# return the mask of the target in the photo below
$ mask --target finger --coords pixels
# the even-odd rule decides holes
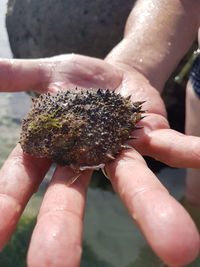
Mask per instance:
[[[173,167],[186,168],[200,168],[200,137],[188,136],[176,131],[169,128],[168,122],[166,118],[158,114],[147,113],[145,118],[138,124],[144,127],[138,131],[133,131],[132,135],[138,139],[131,142],[132,146],[143,155],[147,155],[168,165]]]
[[[156,159],[168,165],[173,167],[184,168],[200,168],[200,138],[192,136],[187,136],[176,131],[169,129],[162,129],[147,133],[144,144],[145,149],[143,153]]]
[[[45,85],[47,85],[49,81],[45,76],[44,70],[41,66],[39,62],[39,60],[33,60],[11,59],[0,59],[0,78],[1,82],[0,87],[0,92],[5,91],[9,92],[22,91],[32,90],[39,91],[43,91],[45,87]]]
[[[180,204],[168,194],[167,190],[162,185],[151,171],[147,167],[143,159],[137,152],[132,151],[124,153],[116,161],[109,164],[107,170],[113,186],[120,196],[122,200],[128,209],[131,216],[136,222],[145,236],[148,242],[154,251],[163,261],[171,266],[184,266],[195,258],[199,251],[199,234],[192,220]]]
[[[0,87],[0,91],[7,91],[9,92],[33,90],[42,93],[49,91],[50,92],[56,92],[65,89],[73,89],[77,86],[84,87],[105,88],[114,89],[118,87],[122,79],[122,71],[116,70],[107,63],[102,60],[73,54],[68,54],[66,55],[62,55],[49,58],[24,60],[20,59],[0,59],[0,78],[1,82]]]
[[[17,145],[15,149],[12,152],[0,171],[0,217],[4,219],[0,219],[0,249],[2,249],[10,237],[24,208],[32,194],[36,191],[39,185],[48,169],[50,165],[49,161],[45,159],[38,159],[34,158],[29,155],[22,152],[20,145]]]
[[[53,179],[45,195],[39,215],[36,227],[33,233],[28,254],[28,266],[63,266],[68,267],[79,266],[81,255],[82,232],[83,226],[83,221],[86,192],[88,186],[90,173],[86,172],[78,178],[78,180],[68,187],[67,182],[74,174],[70,168],[64,167],[58,167],[54,174]]]

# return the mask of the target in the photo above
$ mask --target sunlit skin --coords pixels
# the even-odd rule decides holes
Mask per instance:
[[[141,12],[132,11],[127,22],[125,36],[122,42],[118,44],[105,60],[70,54],[46,59],[30,60],[0,60],[0,91],[14,92],[19,91],[33,90],[43,93],[76,88],[100,88],[114,90],[125,96],[132,95],[132,101],[146,101],[142,107],[148,111],[148,116],[139,123],[144,128],[133,133],[139,138],[131,142],[135,149],[125,151],[105,167],[113,187],[127,208],[132,218],[137,224],[155,253],[166,263],[171,266],[183,266],[190,262],[198,255],[200,245],[199,234],[191,218],[181,205],[171,196],[148,167],[141,155],[148,155],[174,167],[200,168],[200,138],[185,135],[170,129],[166,116],[165,106],[159,94],[168,76],[190,45],[195,37],[198,27],[198,23],[195,17],[197,7],[200,7],[200,1],[190,1],[191,12],[186,13],[184,4],[188,5],[188,1],[163,1],[169,6],[162,11],[163,23],[163,27],[157,27],[156,21],[161,19],[159,0],[140,0],[137,8],[146,8],[145,3],[151,2],[158,7],[146,13],[146,20],[149,14],[155,18],[152,23],[142,28],[136,25],[134,21],[142,21]],[[57,167],[53,175],[52,181],[45,194],[30,244],[27,258],[28,266],[63,266],[76,267],[80,265],[83,222],[86,195],[91,173],[87,171],[69,187],[67,183],[74,173],[69,167]],[[51,163],[48,159],[38,159],[23,153],[18,143],[0,171],[0,213],[3,218],[0,222],[0,248],[3,248],[9,239],[24,208],[32,194],[36,191]],[[175,57],[174,52],[163,53],[170,41],[174,49],[179,49]],[[144,36],[138,47],[133,45],[139,36]],[[154,52],[152,46],[152,39],[148,36],[155,36]],[[187,23],[187,30],[179,31]],[[152,62],[152,51],[156,60]],[[170,27],[166,24],[170,17]],[[156,57],[156,51],[161,53]],[[174,29],[172,35],[170,29]],[[157,69],[159,75],[155,75]]]

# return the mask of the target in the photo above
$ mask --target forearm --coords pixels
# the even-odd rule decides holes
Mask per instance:
[[[133,9],[127,21],[123,40],[109,53],[106,59],[110,62],[125,64],[140,71],[148,78],[152,85],[161,90],[165,82],[180,60],[190,47],[197,34],[199,24],[200,4],[200,0],[139,0]]]

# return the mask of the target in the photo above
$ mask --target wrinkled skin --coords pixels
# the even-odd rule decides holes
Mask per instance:
[[[164,105],[157,90],[150,85],[148,81],[143,75],[123,64],[113,66],[102,60],[76,55],[64,55],[52,58],[37,60],[0,60],[0,76],[1,82],[0,91],[17,91],[34,90],[40,92],[55,92],[59,90],[72,89],[76,87],[95,88],[108,88],[126,95],[132,94],[132,101],[138,101],[145,100],[144,109],[148,110],[148,116],[138,124],[145,127],[135,133],[139,139],[131,141],[135,149],[125,151],[113,161],[106,166],[107,173],[114,188],[127,208],[132,218],[137,223],[148,242],[157,255],[166,263],[172,266],[182,266],[193,260],[199,252],[199,234],[191,218],[181,205],[171,196],[147,166],[141,155],[148,155],[175,167],[181,167],[200,168],[200,141],[199,137],[186,136],[169,128]],[[74,172],[69,168],[57,166],[50,185],[45,194],[30,244],[27,261],[29,266],[78,266],[80,262],[84,209],[86,194],[91,174],[88,170],[74,183],[70,186],[65,185]],[[3,248],[10,237],[23,210],[29,199],[38,187],[52,163],[46,159],[38,159],[23,153],[18,143],[0,171],[0,216],[4,218],[0,223],[0,248]]]

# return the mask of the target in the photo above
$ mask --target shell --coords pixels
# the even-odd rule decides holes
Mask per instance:
[[[143,102],[131,102],[130,97],[126,98],[112,91],[100,89],[96,90],[92,89],[88,90],[74,89],[76,90],[61,92],[55,95],[48,94],[41,94],[38,98],[34,99],[32,108],[28,114],[24,119],[22,125],[22,130],[20,138],[20,143],[23,151],[28,153],[37,157],[46,157],[51,159],[58,164],[63,166],[68,165],[77,170],[84,170],[88,168],[94,169],[103,167],[105,163],[114,159],[124,149],[128,147],[123,143],[132,138],[131,134],[134,129],[139,128],[135,125],[142,117],[142,106]]]

